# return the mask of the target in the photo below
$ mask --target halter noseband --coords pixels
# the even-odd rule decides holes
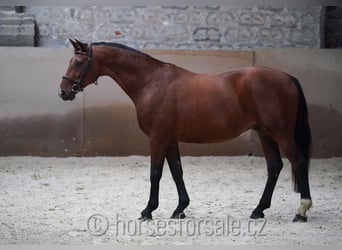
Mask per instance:
[[[79,54],[86,55],[87,57],[87,62],[85,66],[83,68],[77,80],[73,79],[65,75],[61,77],[65,80],[67,80],[73,83],[72,88],[72,92],[77,93],[81,91],[83,91],[84,87],[81,86],[81,84],[92,63],[92,44],[90,44],[89,47],[88,53],[80,51],[75,51],[75,54]],[[97,80],[95,80],[94,84],[96,85],[98,84]]]

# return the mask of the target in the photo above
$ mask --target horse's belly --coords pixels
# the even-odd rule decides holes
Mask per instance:
[[[198,136],[194,135],[194,136],[191,135],[182,137],[182,138],[177,139],[177,141],[188,143],[197,143],[201,144],[210,143],[217,143],[227,141],[232,139],[240,135],[243,132],[232,135],[232,134],[221,135],[216,137],[217,136],[207,136],[209,137]]]
[[[224,119],[218,120],[204,120],[195,122],[183,123],[183,128],[179,130],[180,132],[177,136],[177,140],[179,141],[191,143],[210,143],[221,142],[232,139],[238,136],[245,131],[249,129],[253,125],[242,118],[238,121],[234,121],[230,122]]]

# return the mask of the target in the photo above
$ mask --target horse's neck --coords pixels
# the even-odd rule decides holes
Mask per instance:
[[[162,66],[164,64],[147,56],[141,55],[137,52],[132,51],[118,48],[104,47],[99,47],[96,51],[99,68],[100,75],[105,75],[109,76],[119,84],[120,86],[133,101],[136,102],[136,100],[139,96],[146,85],[150,83],[153,76]]]

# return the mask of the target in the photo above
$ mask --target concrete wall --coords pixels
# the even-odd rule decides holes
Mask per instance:
[[[115,155],[148,154],[148,139],[138,128],[133,104],[124,93],[110,78],[101,77],[99,86],[90,86],[72,102],[63,102],[57,95],[61,78],[73,53],[72,49],[28,48],[0,48],[0,155],[36,155],[57,156],[80,155]],[[274,49],[260,49],[253,51],[208,51],[150,50],[146,52],[162,60],[171,62],[197,72],[205,72],[222,71],[241,66],[260,65],[276,67],[292,74],[301,81],[310,108],[310,120],[313,132],[315,157],[342,156],[342,135],[338,132],[342,125],[342,102],[340,98],[342,73],[342,50]],[[182,153],[192,155],[235,155],[260,154],[260,148],[255,137],[250,131],[240,137],[225,143],[205,145],[182,144]]]
[[[321,40],[322,22],[324,18],[323,8],[319,6],[310,6],[293,8],[285,7],[236,7],[218,6],[198,7],[192,6],[170,7],[163,6],[115,7],[94,6],[90,7],[36,6],[26,7],[26,12],[35,15],[39,35],[38,46],[69,46],[68,38],[77,38],[88,42],[93,41],[114,41],[124,43],[137,48],[180,49],[245,49],[263,47],[293,47],[320,48]]]

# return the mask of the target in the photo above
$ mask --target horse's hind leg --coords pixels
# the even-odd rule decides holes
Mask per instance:
[[[173,178],[176,184],[177,189],[179,198],[179,203],[172,215],[171,218],[178,219],[183,219],[185,216],[183,212],[186,207],[188,206],[190,201],[186,190],[183,178],[183,173],[181,163],[179,150],[178,145],[178,143],[174,143],[172,144],[171,144],[167,152],[166,158],[168,162],[171,172]]]
[[[266,158],[268,175],[267,182],[262,196],[258,205],[251,214],[250,218],[255,219],[264,218],[264,210],[270,207],[273,193],[278,177],[283,166],[279,149],[278,145],[268,136],[260,130],[258,133],[262,146],[265,158]]]
[[[306,222],[307,220],[306,212],[311,208],[312,204],[309,185],[308,171],[309,163],[309,159],[306,159],[300,151],[295,141],[289,140],[285,140],[280,142],[280,146],[283,152],[291,163],[295,189],[296,192],[300,192],[301,196],[300,206],[295,217],[293,221],[295,222],[300,221]]]

